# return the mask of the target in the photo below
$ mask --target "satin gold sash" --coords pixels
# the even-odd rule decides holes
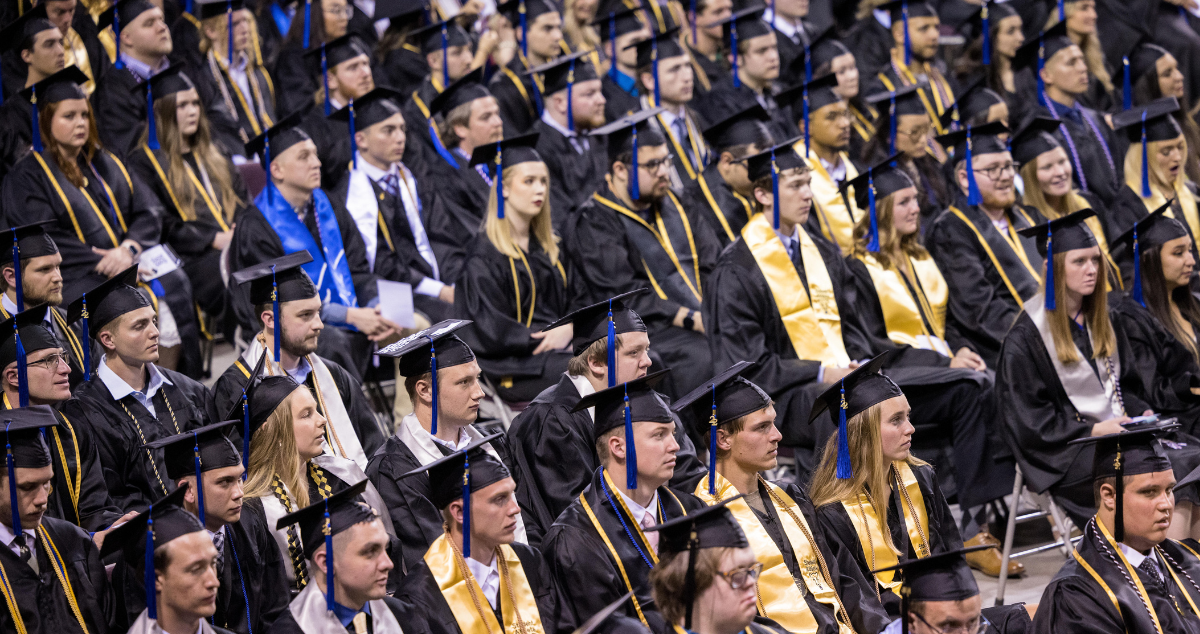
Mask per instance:
[[[892,548],[891,535],[883,533],[883,523],[869,496],[865,493],[859,493],[856,500],[842,502],[859,538],[860,546],[872,570],[894,566],[898,563],[898,557]],[[903,488],[902,493],[905,503],[901,504],[905,525],[918,558],[929,557],[930,551],[925,531],[929,523],[923,496],[911,467],[906,461],[893,462],[893,473],[899,478]],[[875,574],[876,581],[886,589],[895,590],[903,583],[895,578],[895,570]]]
[[[847,366],[850,360],[842,341],[841,323],[832,282],[820,253],[815,244],[803,229],[798,232],[801,255],[808,283],[807,292],[782,242],[774,232],[765,214],[758,214],[742,229],[742,235],[770,289],[793,347],[799,358],[820,361],[827,366]]]
[[[896,343],[924,349],[932,349],[948,356],[953,356],[944,342],[945,330],[945,317],[948,300],[948,287],[944,278],[931,258],[915,259],[905,256],[915,279],[913,293],[903,278],[903,273],[893,266],[885,269],[872,254],[868,253],[859,257],[870,274],[882,311],[889,339]],[[926,319],[933,329],[931,333],[926,325]]]
[[[756,589],[759,613],[777,622],[792,634],[806,634],[817,631],[818,625],[804,597],[805,591],[811,591],[818,601],[831,607],[839,621],[839,633],[854,634],[832,584],[823,557],[813,543],[811,530],[794,501],[780,488],[760,478],[759,480],[768,491],[786,536],[793,550],[804,585],[792,576],[777,545],[744,499],[735,500],[727,506],[745,533],[758,562],[762,563],[764,568],[759,577]],[[707,504],[711,505],[740,493],[727,479],[717,473],[717,496],[708,495],[707,479],[700,481],[694,494]]]
[[[822,229],[828,239],[836,243],[844,254],[852,253],[854,240],[853,236],[855,223],[864,213],[848,195],[844,198],[836,183],[815,155],[805,161],[809,164],[813,175],[811,186],[814,201],[825,212],[822,217]],[[849,181],[858,176],[858,172],[844,152],[840,154],[842,162],[846,167],[846,180]],[[803,157],[803,139],[793,146]]]
[[[434,541],[423,558],[433,575],[463,634],[500,634],[507,633],[540,634],[544,632],[534,595],[516,552],[509,545],[501,545],[496,553],[501,578],[499,596],[504,623],[502,628],[476,580],[447,535],[443,534]]]

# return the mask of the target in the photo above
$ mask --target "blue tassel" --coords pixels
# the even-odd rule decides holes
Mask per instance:
[[[451,82],[448,67],[448,39],[446,23],[444,21],[441,28],[441,50],[443,54],[442,61],[442,72],[443,86],[449,86]]]
[[[153,503],[147,509],[147,530],[145,542],[144,561],[144,582],[147,617],[153,620],[157,620],[157,602],[156,579],[154,561],[155,539],[154,532]]]
[[[190,14],[194,14],[193,7],[193,0],[187,0],[185,4],[185,12]]]
[[[433,337],[429,337],[431,348],[431,370],[432,392],[431,425],[431,435],[437,435],[438,411],[438,404],[439,400],[438,393],[438,373],[436,352]]]
[[[812,81],[812,61],[811,48],[806,44],[804,49],[805,61],[805,84],[806,84]]]
[[[471,512],[470,469],[469,458],[464,451],[464,469],[462,485],[462,507],[463,511],[462,546],[462,553],[464,558],[470,557],[471,549]]]
[[[126,67],[120,53],[120,29],[119,10],[114,6],[112,28],[117,56],[117,58],[112,66],[119,69]]]
[[[525,2],[522,0],[519,5],[519,23],[521,35],[521,47],[522,55],[526,57],[528,56],[527,36],[527,20]],[[616,58],[614,53],[613,63],[616,64]],[[615,37],[614,39],[614,51],[615,49]]]
[[[575,61],[573,58],[569,64],[569,68],[567,82],[567,124],[568,130],[574,132],[575,128],[573,113],[573,89],[574,77]]]
[[[23,312],[25,308],[24,304],[23,291],[22,274],[20,264],[19,243],[15,228],[12,231],[13,240],[12,255],[12,259],[14,270],[17,312]]]
[[[1048,226],[1045,285],[1046,289],[1045,308],[1048,310],[1056,310],[1055,276],[1054,273],[1054,258],[1052,228]]]
[[[1148,199],[1152,194],[1149,181],[1148,148],[1146,128],[1146,112],[1143,111],[1141,117],[1141,158],[1142,162],[1141,179],[1141,196]]]
[[[738,48],[738,38],[736,25],[736,21],[730,22],[730,49],[732,57],[732,80],[735,89],[741,87],[741,83],[738,71],[738,59],[739,55]]]
[[[1146,306],[1144,298],[1141,272],[1140,251],[1140,247],[1136,225],[1135,223],[1133,237],[1134,265],[1132,288],[1132,298],[1144,307]]]
[[[151,150],[159,150],[160,146],[157,134],[156,119],[154,111],[154,100],[152,92],[152,81],[146,80],[146,102],[148,126],[147,138],[148,146]]]
[[[248,397],[244,387],[242,397],[243,421],[243,444],[242,461],[244,469],[242,476],[244,482],[248,477],[248,458],[250,451],[250,428],[248,404]]]
[[[847,403],[845,397],[844,378],[841,382],[841,397],[839,410],[838,445],[836,472],[836,479],[849,479],[853,477],[853,471],[848,440]]]
[[[896,106],[896,96],[894,91],[890,94],[889,115],[889,155],[894,155],[896,151],[897,123]]]
[[[505,204],[503,184],[503,172],[502,151],[501,142],[497,142],[496,157],[496,168],[493,175],[496,184],[497,202],[497,215],[498,219],[505,219]]]
[[[697,13],[696,0],[690,0],[690,7],[689,11],[691,19],[691,25],[692,43],[694,46],[697,42]]]
[[[780,207],[779,194],[779,175],[775,157],[774,149],[771,150],[771,174],[772,178],[773,212],[773,227],[776,232],[780,229],[781,221],[779,207]]]
[[[906,68],[912,64],[911,58],[912,56],[911,47],[911,39],[909,31],[909,26],[908,3],[904,2],[902,5],[902,16],[904,35],[904,60]]]
[[[305,4],[303,36],[303,48],[307,51],[310,46],[311,24],[311,6],[312,0],[306,0]]]
[[[276,276],[276,265],[271,265],[273,290],[272,291],[273,328],[274,359],[277,363],[281,363],[281,344],[282,332],[281,313]]]
[[[1044,69],[1045,58],[1044,39],[1039,34],[1039,45],[1036,77],[1037,93],[1037,99],[1041,105],[1051,110],[1051,113],[1057,116],[1056,112],[1049,102],[1048,97],[1045,92],[1045,85],[1042,76],[1042,72]],[[1060,0],[1060,13],[1062,4]]]
[[[83,362],[84,382],[90,381],[92,367],[90,358],[91,342],[91,337],[88,322],[89,316],[87,306],[86,293],[81,296],[82,306],[82,311],[81,315],[82,321],[82,331],[85,340],[81,346],[83,350]]]
[[[275,187],[272,181],[271,170],[270,171],[271,160],[269,131],[264,134],[264,168],[266,175],[266,186],[268,202],[272,204],[275,191]]]
[[[321,65],[324,93],[324,114],[327,118],[331,112],[331,101],[329,92],[328,75],[327,61],[325,44],[322,44],[321,53]]]
[[[990,23],[988,13],[988,0],[985,1],[981,10],[982,32],[982,64],[989,67],[991,63],[991,44]]]
[[[806,86],[803,92],[802,107],[802,114],[804,127],[805,159],[810,158],[810,106],[808,90]]]
[[[614,387],[617,381],[616,342],[615,323],[612,312],[612,299],[609,299],[609,306],[607,332],[608,380],[608,387]]]
[[[332,612],[335,602],[334,575],[334,565],[333,558],[334,554],[332,533],[328,499],[325,499],[324,521],[324,539],[326,551],[326,595],[327,609]]]
[[[868,201],[870,225],[870,238],[866,249],[871,252],[878,252],[880,248],[878,223],[876,209],[876,190],[873,183],[873,171],[868,171]]]
[[[1130,62],[1128,56],[1123,57],[1123,109],[1128,110],[1132,108],[1132,94]]]
[[[1066,20],[1065,12],[1065,0],[1057,0],[1057,6],[1058,20],[1061,22]]]
[[[716,495],[716,487],[715,489],[717,470],[716,462],[717,460],[717,439],[718,421],[716,413],[717,409],[715,388],[716,389],[715,382],[712,386],[712,406],[710,420],[709,457],[709,493],[712,497]]]
[[[227,16],[227,59],[229,66],[233,65],[234,46],[233,43],[234,39],[233,26],[233,17],[232,0],[227,0],[226,12]],[[189,5],[191,1],[189,0]]]
[[[349,114],[349,129],[351,149],[352,159],[352,169],[356,170],[358,166],[357,157],[358,152],[356,138],[356,128],[354,104],[354,99],[352,98],[348,102]]]
[[[609,18],[609,24],[610,58],[610,66],[608,74],[611,80],[615,82],[617,79],[618,68],[617,70],[617,58],[616,25],[615,14],[610,13]]]
[[[5,424],[6,444],[6,460],[10,499],[12,507],[12,529],[15,535],[22,536],[22,530],[20,512],[20,508],[17,496],[17,489],[15,475],[15,464],[9,434],[9,428],[12,422],[7,420]]]
[[[44,150],[40,129],[39,118],[39,112],[37,103],[36,84],[31,90],[31,121],[32,147],[35,152],[40,153]]]
[[[198,511],[198,518],[203,523],[206,521],[205,502],[204,503],[202,476],[202,467],[198,442],[198,435],[193,431],[194,443],[194,467],[196,483],[196,491]]]
[[[661,100],[659,74],[657,38],[651,40],[652,51],[652,72],[654,83],[654,88],[653,95],[655,108],[661,106]]]
[[[637,468],[636,445],[634,435],[632,416],[629,401],[627,383],[625,385],[624,407],[625,429],[626,453],[626,477],[627,483],[626,488],[634,491],[637,487],[638,468]]]
[[[428,133],[437,153],[455,170],[459,169],[458,162],[450,151],[445,148],[436,129],[433,119],[428,119]]]
[[[639,176],[640,168],[638,160],[638,134],[635,123],[633,130],[632,139],[632,151],[631,180],[630,195],[633,201],[638,201],[640,197]]]
[[[16,347],[19,390],[19,406],[23,408],[29,406],[29,386],[27,372],[26,350],[23,345],[15,319],[14,321],[14,335]]]
[[[982,203],[982,196],[978,186],[973,167],[973,153],[971,133],[971,129],[967,128],[966,150],[965,157],[966,172],[968,183],[968,204],[973,205],[978,205]]]

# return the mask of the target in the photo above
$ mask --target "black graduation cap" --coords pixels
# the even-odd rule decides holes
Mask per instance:
[[[402,478],[428,473],[430,490],[430,501],[440,510],[444,510],[452,501],[463,499],[462,556],[470,557],[471,514],[470,494],[510,477],[510,473],[504,464],[485,450],[485,446],[504,435],[503,431],[497,432],[471,443],[466,447],[440,459],[404,474]]]
[[[803,157],[793,147],[800,137],[796,137],[757,153],[738,160],[746,162],[750,182],[756,182],[760,179],[770,176],[772,180],[773,207],[773,228],[778,231],[780,227],[779,200],[779,175],[788,170],[799,168],[807,169],[808,165]]]
[[[99,556],[103,559],[116,552],[122,552],[126,563],[135,568],[140,563],[143,567],[146,611],[149,618],[157,619],[157,608],[156,577],[154,563],[154,550],[178,538],[198,532],[208,532],[198,518],[183,508],[183,499],[188,487],[187,483],[155,503],[150,504],[148,509],[127,522],[111,530],[105,539]]]
[[[546,332],[567,324],[573,324],[572,353],[574,357],[582,354],[595,342],[607,337],[608,355],[608,383],[610,388],[616,384],[615,360],[616,356],[616,335],[631,332],[647,332],[646,326],[638,314],[626,305],[622,299],[647,292],[646,287],[612,297],[604,301],[579,309],[561,318],[544,328],[542,332]]]
[[[97,22],[98,29],[102,31],[111,25],[114,39],[119,49],[120,37],[120,29],[125,25],[129,24],[143,13],[157,7],[147,0],[114,0],[111,6],[98,17]],[[124,68],[124,63],[119,57],[114,63],[114,68]]]
[[[61,343],[53,332],[43,325],[49,304],[43,303],[11,316],[0,325],[0,371],[14,362],[18,363],[19,407],[28,406],[28,384],[26,358],[29,353],[47,349],[60,348]]]
[[[39,125],[39,108],[43,105],[69,100],[88,98],[82,87],[88,80],[87,75],[75,65],[70,65],[20,92],[31,104],[30,113],[33,151],[41,153],[44,148]]]
[[[379,512],[360,499],[360,495],[365,491],[368,481],[364,479],[356,484],[304,508],[284,516],[277,521],[275,530],[280,531],[293,524],[298,525],[305,558],[311,559],[316,550],[322,546],[326,548],[326,596],[327,609],[332,611],[334,606],[334,558],[333,537],[361,523],[373,521],[379,516]]]
[[[1182,131],[1175,119],[1174,113],[1180,111],[1179,103],[1175,97],[1164,97],[1149,103],[1126,110],[1113,116],[1112,122],[1115,129],[1124,129],[1130,143],[1140,143],[1142,168],[1141,181],[1141,197],[1151,196],[1149,177],[1148,143],[1176,139],[1182,135]]]
[[[870,235],[867,247],[868,251],[879,252],[879,234],[876,202],[901,190],[915,185],[905,171],[896,164],[896,159],[900,156],[896,154],[862,171],[854,178],[840,184],[840,190],[845,191],[853,187],[857,207],[869,209]]]
[[[473,150],[469,165],[486,165],[496,187],[497,205],[497,217],[501,219],[505,218],[505,203],[503,185],[503,170],[505,165],[512,166],[527,162],[542,162],[542,158],[535,149],[540,133],[534,133],[503,139],[495,143],[476,146]]]
[[[328,71],[330,67],[335,67],[339,64],[363,55],[370,57],[370,49],[353,33],[348,33],[340,37],[305,51],[304,56],[314,63],[319,65],[324,91],[324,115],[328,117],[332,110],[331,99],[328,86]]]
[[[923,0],[918,1],[902,0],[893,0],[877,7],[878,10],[888,11],[892,24],[903,24],[904,62],[906,66],[912,64],[911,53],[911,38],[909,30],[909,19],[920,17],[939,17],[933,6]]]
[[[1113,535],[1118,544],[1124,540],[1124,512],[1123,508],[1124,476],[1172,471],[1172,464],[1160,442],[1160,437],[1180,427],[1174,418],[1145,425],[1132,426],[1120,433],[1080,438],[1070,441],[1069,445],[1095,443],[1095,452],[1092,472],[1093,480],[1114,478],[1116,501]]]
[[[1123,68],[1123,110],[1130,110],[1133,106],[1133,94],[1132,85],[1143,77],[1152,74],[1157,75],[1157,61],[1161,58],[1170,54],[1169,52],[1143,35],[1131,48],[1129,52],[1122,58]]]
[[[573,108],[573,86],[580,82],[599,79],[595,69],[588,59],[590,52],[582,51],[559,57],[555,60],[531,69],[524,74],[531,75],[542,74],[542,94],[551,95],[563,90],[567,91],[566,101],[567,105],[567,126],[570,131],[575,131]]]
[[[659,61],[687,55],[679,41],[679,27],[676,26],[661,32],[653,32],[650,36],[626,47],[626,49],[636,49],[637,53],[636,67],[640,70],[649,69],[654,79],[653,105],[661,105],[661,97],[658,77]]]
[[[1036,238],[1038,251],[1046,260],[1046,271],[1045,282],[1046,292],[1045,307],[1050,310],[1056,309],[1056,303],[1053,260],[1054,253],[1089,248],[1097,245],[1097,241],[1085,221],[1096,215],[1092,209],[1086,208],[1039,225],[1019,230],[1021,236]]]
[[[39,5],[25,11],[22,15],[5,26],[0,31],[0,49],[17,51],[27,49],[33,45],[33,39],[37,34],[57,28],[53,23],[48,20],[44,5]]]
[[[718,120],[703,131],[704,138],[718,153],[732,147],[742,145],[753,145],[764,147],[773,144],[770,131],[767,125],[771,121],[770,116],[760,104],[754,102],[744,109],[723,113],[727,115]],[[738,104],[730,103],[731,109]]]
[[[244,428],[243,453],[248,461],[249,444],[253,436],[266,422],[283,401],[302,386],[288,375],[272,375],[254,379],[261,374],[261,369],[257,368],[245,390],[245,409],[243,410],[242,401],[237,401],[227,418],[233,418],[245,411],[248,415],[248,419],[244,419]],[[259,366],[264,363],[260,359]],[[248,427],[248,433],[244,430]]]
[[[19,537],[23,534],[21,521],[20,506],[18,502],[15,471],[16,468],[43,468],[52,465],[52,457],[44,436],[44,428],[57,426],[58,422],[53,410],[46,405],[5,410],[0,420],[4,427],[5,461],[9,484],[8,489],[10,497],[12,529],[13,533]]]
[[[986,77],[980,76],[963,90],[957,93],[956,101],[945,109],[939,117],[939,122],[943,129],[953,131],[957,129],[955,124],[966,125],[986,123],[986,114],[991,107],[1000,103],[1006,103],[1001,96],[986,86]],[[983,120],[974,121],[980,115],[984,115]]]
[[[815,402],[810,418],[810,423],[827,410],[832,414],[837,411],[838,426],[837,479],[848,479],[853,477],[853,467],[849,451],[847,421],[876,404],[904,394],[897,384],[888,377],[880,373],[882,366],[891,358],[893,351],[887,351],[854,369],[835,385],[826,390]]]
[[[428,4],[419,0],[377,0],[372,18],[376,20],[390,19],[394,25],[399,21],[407,22],[424,17]]]
[[[46,231],[46,227],[54,225],[56,221],[48,220],[34,223],[10,227],[8,231],[12,238],[12,262],[14,267],[16,303],[18,312],[24,310],[24,303],[21,260],[52,255],[59,252],[56,244]]]
[[[670,370],[665,369],[647,375],[643,377],[595,392],[582,398],[571,411],[575,413],[595,406],[594,426],[593,430],[595,441],[612,429],[624,426],[626,446],[627,488],[632,489],[637,488],[637,463],[633,429],[633,422],[651,422],[666,423],[674,420],[668,407],[653,389]]]
[[[267,177],[267,185],[268,203],[274,200],[275,188],[271,182],[271,176],[270,165],[272,157],[279,155],[294,145],[312,139],[300,126],[302,121],[303,110],[298,110],[276,121],[274,125],[266,130],[261,134],[247,141],[244,146],[247,156],[258,155],[262,156],[264,169]]]
[[[992,44],[992,37],[991,26],[1008,17],[1019,16],[1018,12],[1007,2],[998,2],[994,0],[984,0],[982,6],[965,21],[959,29],[969,38],[982,37],[982,65],[991,66]]]
[[[244,8],[244,0],[215,0],[207,2],[201,2],[197,3],[198,9],[196,13],[196,17],[201,20],[205,20],[220,16],[225,16],[230,11],[236,12]]]
[[[454,19],[447,21],[438,21],[416,30],[409,35],[419,38],[421,54],[427,55],[438,50],[442,51],[442,86],[450,85],[449,67],[447,61],[449,47],[469,46],[471,42],[470,36]]]
[[[666,145],[666,139],[651,120],[666,109],[659,107],[640,110],[593,130],[589,134],[593,136],[606,136],[608,140],[607,147],[609,166],[620,156],[627,152],[631,153],[631,165],[636,166],[629,170],[630,176],[630,195],[635,200],[640,200],[640,191],[638,173],[638,148]]]
[[[629,591],[619,598],[606,606],[589,618],[578,628],[570,634],[593,634],[604,622],[609,617],[625,604],[633,595],[633,591]],[[610,630],[615,634],[634,634],[632,633],[643,634],[648,631],[637,622],[636,629],[629,632],[625,632],[620,629]]]
[[[1110,242],[1110,246],[1114,248],[1122,244],[1129,244],[1133,254],[1133,279],[1131,293],[1132,298],[1145,307],[1141,269],[1141,258],[1143,253],[1159,248],[1168,241],[1191,235],[1188,228],[1178,220],[1164,215],[1174,202],[1172,198],[1144,218],[1138,221],[1127,231]]]
[[[646,28],[641,14],[640,7],[626,8],[616,2],[611,2],[608,7],[601,6],[591,24],[597,29],[601,42],[607,44],[610,63],[608,74],[610,78],[615,79],[617,73],[616,62],[618,52],[616,48],[617,37]]]
[[[197,517],[205,518],[204,490],[202,480],[202,473],[217,469],[241,465],[242,458],[237,449],[227,436],[227,432],[242,421],[236,420],[229,420],[205,426],[157,440],[146,444],[147,449],[164,449],[164,461],[168,477],[174,482],[189,475],[195,475],[198,512]]]
[[[853,53],[837,37],[837,30],[835,25],[831,25],[814,37],[809,43],[809,51],[806,72],[810,68],[814,71],[832,62],[834,58]]]
[[[558,6],[549,0],[509,0],[496,7],[497,12],[505,16],[519,33],[522,56],[528,56],[527,35],[528,25],[534,22],[540,16],[547,13],[555,13],[559,12]]]
[[[900,116],[905,115],[921,115],[928,114],[918,92],[925,84],[917,84],[906,86],[902,86],[893,91],[884,91],[864,96],[864,102],[876,108],[881,118],[880,123],[886,120],[889,124],[889,153],[895,153],[895,142],[897,131],[897,123]]]
[[[420,376],[431,372],[432,398],[431,434],[437,434],[438,394],[438,370],[456,366],[475,361],[475,356],[470,347],[453,333],[474,322],[467,320],[456,320],[452,319],[440,322],[426,329],[408,336],[377,351],[377,355],[398,358],[398,372],[406,378]]]
[[[983,199],[977,183],[972,165],[974,156],[1008,152],[1007,142],[998,136],[1010,132],[1003,123],[997,121],[968,127],[936,137],[937,141],[945,148],[954,148],[954,157],[961,157],[966,164],[966,172],[968,183],[968,205],[980,205]]]
[[[467,73],[449,85],[440,93],[430,101],[429,108],[431,113],[439,113],[445,115],[458,106],[469,103],[477,99],[492,96],[483,83],[483,71],[482,66]]]
[[[1067,34],[1066,21],[1062,20],[1050,28],[1042,32],[1036,37],[1025,42],[1015,53],[1012,62],[1012,69],[1016,71],[1029,67],[1036,78],[1038,95],[1038,102],[1048,106],[1046,102],[1044,81],[1041,76],[1041,71],[1044,67],[1045,61],[1051,58],[1058,52],[1075,44]]]
[[[810,114],[830,104],[842,102],[842,97],[835,90],[838,84],[836,74],[828,73],[803,84],[786,89],[775,96],[777,103],[791,106],[794,118],[798,105],[801,111],[802,133],[804,140],[806,158],[810,155]]]
[[[318,296],[317,288],[305,271],[300,267],[313,261],[307,250],[293,253],[257,264],[238,271],[233,274],[234,281],[240,285],[250,283],[250,302],[256,306],[271,302],[275,321],[274,334],[274,359],[279,360],[282,337],[280,315],[280,303],[308,299]]]
[[[1044,117],[1035,117],[1011,138],[1011,152],[1015,161],[1023,165],[1035,161],[1039,156],[1062,146],[1053,133],[1059,129],[1061,122],[1055,119]]]
[[[150,149],[155,150],[160,149],[155,116],[154,104],[156,100],[187,90],[196,88],[194,84],[183,71],[184,64],[173,64],[153,76],[147,81],[139,83],[132,87],[132,92],[144,98],[146,106],[146,114],[148,125],[147,144]]]
[[[720,425],[730,423],[748,414],[765,409],[772,404],[772,398],[757,386],[740,375],[755,364],[749,361],[739,361],[732,366],[695,389],[670,407],[676,413],[693,406],[696,420],[704,420],[704,410],[708,410],[709,430],[709,494],[715,496],[716,461],[717,451],[716,444],[717,430]]]
[[[403,98],[399,93],[389,88],[380,86],[373,89],[358,99],[351,99],[347,105],[326,117],[331,120],[345,122],[348,126],[353,170],[358,168],[358,149],[355,135],[357,130],[366,128],[401,112],[399,105]]]
[[[93,338],[108,324],[121,315],[152,305],[148,297],[137,286],[137,278],[138,266],[135,264],[83,294],[68,306],[68,324],[82,318],[84,334]],[[85,345],[85,352],[90,347]]]
[[[688,553],[689,559],[681,600],[685,607],[684,629],[690,631],[692,626],[692,605],[695,599],[696,586],[695,575],[695,560],[701,548],[744,548],[750,545],[739,523],[727,507],[729,503],[743,497],[739,495],[691,513],[645,529],[648,532],[659,532],[658,551],[660,558],[672,554]]]
[[[960,601],[979,595],[980,591],[964,555],[978,551],[995,548],[995,544],[987,544],[933,554],[925,558],[907,559],[893,566],[872,571],[872,574],[894,571],[901,571],[903,575],[903,588],[900,593],[901,605],[902,631],[908,632],[911,601],[927,602]]]
[[[762,18],[765,8],[761,4],[735,12],[728,18],[721,22],[723,41],[732,58],[732,79],[735,88],[740,88],[741,82],[738,71],[739,41],[748,40],[755,37],[771,34],[774,30]]]

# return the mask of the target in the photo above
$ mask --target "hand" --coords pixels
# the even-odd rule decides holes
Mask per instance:
[[[573,337],[573,324],[566,324],[549,331],[534,333],[530,336],[536,340],[541,341],[531,354],[536,355],[551,351],[561,350],[567,347],[570,343]]]
[[[451,304],[454,304],[454,285],[444,285],[439,292],[438,297],[441,301]]]
[[[121,517],[108,528],[97,532],[91,537],[98,550],[102,549],[104,540],[108,533],[114,529],[136,517],[139,513],[136,511],[130,511]]]
[[[107,278],[111,278],[133,265],[133,256],[131,252],[123,246],[119,246],[111,249],[101,249],[96,247],[92,247],[93,252],[101,256],[101,260],[96,265],[94,270]]]
[[[1188,10],[1195,10],[1197,7],[1197,0],[1166,0],[1171,4],[1182,7]]]
[[[970,369],[982,372],[987,370],[986,364],[978,354],[966,347],[960,348],[952,359],[949,367]]]
[[[697,310],[693,319],[693,331],[703,334],[705,331],[702,317],[702,313]]]
[[[1109,419],[1093,425],[1091,433],[1092,437],[1114,434],[1126,431],[1122,424],[1130,421],[1130,417],[1124,416],[1116,418]]]
[[[823,383],[826,385],[831,385],[838,382],[854,370],[858,368],[860,364],[856,362],[851,362],[847,368],[836,368],[826,367],[824,372]]]
[[[230,230],[216,233],[211,244],[212,248],[216,250],[223,251],[230,245],[233,234],[233,230],[232,226]]]
[[[349,308],[347,312],[347,322],[368,336],[371,341],[378,341],[386,338],[401,330],[397,325],[383,318],[378,308]]]
[[[482,0],[470,0],[462,5],[458,16],[478,16],[481,12],[484,6]]]
[[[482,60],[486,60],[493,52],[500,43],[500,34],[496,31],[490,30],[484,32],[479,38],[477,50],[476,54],[474,58],[473,68],[477,62],[481,67]]]

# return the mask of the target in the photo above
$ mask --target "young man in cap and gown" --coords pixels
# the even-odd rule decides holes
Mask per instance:
[[[527,133],[541,116],[544,105],[545,94],[541,79],[529,70],[547,63],[567,52],[563,42],[562,19],[557,5],[549,0],[509,0],[497,6],[497,12],[508,19],[516,33],[518,49],[512,60],[493,76],[489,87],[499,103],[505,136],[515,136]]]
[[[664,108],[653,118],[667,142],[673,159],[670,176],[672,190],[678,195],[701,174],[710,160],[710,150],[705,141],[699,116],[692,108],[695,91],[695,77],[690,57],[680,43],[680,29],[676,27],[636,42],[638,87],[640,95],[639,104],[642,109],[657,107]]]
[[[557,629],[564,631],[573,629],[605,605],[629,591],[635,594],[624,609],[625,616],[636,618],[653,633],[671,630],[651,598],[649,576],[657,561],[658,536],[643,529],[695,512],[704,503],[689,494],[671,491],[666,485],[673,475],[679,445],[674,438],[675,419],[659,395],[652,388],[666,370],[590,394],[579,401],[576,410],[595,407],[594,437],[600,464],[587,487],[557,519],[544,538],[542,550],[562,593],[563,603]]]
[[[203,385],[181,374],[157,366],[159,333],[155,323],[155,310],[145,292],[135,287],[137,270],[134,266],[84,294],[68,307],[69,321],[84,319],[84,328],[103,350],[93,375],[76,389],[73,398],[62,405],[62,413],[72,421],[86,421],[93,432],[109,494],[122,511],[140,510],[173,490],[174,485],[166,475],[161,452],[144,447],[146,443],[200,427],[217,418],[211,395]]]
[[[443,515],[448,530],[434,541],[421,560],[405,578],[397,598],[423,608],[423,618],[432,634],[464,634],[481,631],[540,632],[556,625],[559,595],[544,559],[536,549],[514,541],[520,510],[515,497],[516,485],[504,464],[482,449],[483,440],[477,442],[413,472],[409,475],[428,473],[433,502]]]
[[[27,11],[0,31],[0,42],[4,42],[5,54],[0,62],[0,72],[3,76],[3,104],[0,109],[4,117],[0,125],[0,178],[30,150],[31,134],[28,114],[32,104],[22,95],[23,90],[66,68],[62,32],[49,20],[44,7],[39,6]]]
[[[438,124],[431,105],[436,97],[450,85],[477,67],[472,49],[472,38],[456,19],[439,21],[411,30],[408,37],[424,63],[420,68],[424,74],[415,90],[408,94],[403,94],[397,102],[402,104],[409,140],[404,149],[404,162],[416,171],[419,178],[427,177],[434,161],[439,160],[437,146],[434,141]],[[385,59],[385,72],[396,72]]]
[[[577,274],[589,290],[589,300],[594,301],[641,288],[651,287],[653,292],[627,301],[646,322],[658,354],[673,371],[669,393],[681,394],[691,390],[705,378],[711,363],[705,344],[705,324],[699,313],[710,273],[720,252],[720,244],[707,222],[694,222],[670,187],[670,149],[653,118],[664,110],[658,108],[642,111],[593,131],[594,135],[607,137],[607,181],[565,226],[566,244]]]
[[[622,3],[610,2],[599,9],[591,25],[597,29],[601,45],[604,50],[608,67],[602,78],[602,93],[606,100],[605,108],[606,118],[610,123],[641,109],[638,97],[636,51],[632,45],[653,33],[646,25],[644,15],[638,7],[626,7]]]
[[[937,10],[925,0],[894,0],[878,7],[882,11],[889,12],[892,47],[887,61],[869,83],[867,92],[895,91],[904,86],[920,86],[917,90],[937,134],[943,134],[950,131],[942,127],[940,117],[955,100],[953,90],[939,67],[938,53],[940,32],[940,20]]]
[[[347,126],[340,120],[331,119],[330,116],[375,89],[371,50],[355,34],[348,34],[304,53],[311,65],[320,69],[323,76],[322,87],[315,99],[315,103],[307,108],[301,124],[316,144],[321,163],[322,187],[329,192],[346,177],[354,159],[353,144],[347,133]]]
[[[51,485],[55,477],[51,450],[40,429],[49,432],[59,424],[49,406],[40,405],[5,412],[6,469],[0,470],[0,483],[6,493],[0,503],[0,573],[4,581],[0,591],[5,597],[7,609],[0,609],[0,626],[9,631],[44,634],[53,633],[107,633],[113,612],[113,599],[97,547],[87,531],[65,520],[49,516]]]
[[[575,410],[578,400],[599,390],[645,376],[652,364],[651,343],[641,318],[624,303],[623,299],[642,290],[623,294],[564,316],[550,327],[573,326],[572,359],[557,384],[543,391],[511,423],[507,436],[518,487],[516,494],[529,534],[529,543],[536,547],[559,514],[571,504],[591,481],[593,472],[599,464],[595,451],[593,409]],[[704,467],[682,422],[676,419],[675,435],[680,448],[676,455],[676,470],[670,481],[674,488],[690,490],[704,473]]]

